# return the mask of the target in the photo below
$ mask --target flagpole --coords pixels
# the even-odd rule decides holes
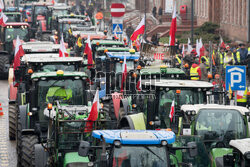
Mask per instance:
[[[194,0],[191,0],[191,42],[193,46],[194,42],[194,38],[193,40],[194,30],[193,32],[194,26]]]
[[[145,12],[144,10],[145,23],[145,28],[144,35],[145,41],[146,39],[146,0],[144,0],[144,4]]]

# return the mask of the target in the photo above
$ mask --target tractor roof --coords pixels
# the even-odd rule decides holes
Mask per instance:
[[[4,12],[4,13],[6,16],[11,15],[21,15],[21,13],[19,12]]]
[[[132,54],[129,52],[107,52],[107,55],[111,58],[118,58],[123,60],[126,55],[126,59],[130,60],[134,60],[139,59],[140,55],[140,53],[138,52],[134,52],[136,53]]]
[[[92,136],[98,139],[104,138],[106,143],[114,144],[114,141],[119,141],[122,143],[120,144],[135,145],[160,145],[162,141],[167,141],[168,144],[171,144],[175,142],[175,135],[172,131],[158,130],[160,131],[154,130],[96,130],[92,132]]]
[[[244,156],[245,154],[250,152],[250,138],[247,138],[245,139],[231,140],[229,143],[229,145],[235,148],[240,151]]]
[[[202,109],[207,109],[224,110],[235,110],[239,111],[242,115],[244,115],[249,112],[249,109],[245,108],[247,107],[235,106],[226,105],[210,104],[198,104],[194,105],[183,105],[181,106],[181,110],[183,110],[185,112],[191,111],[195,111],[196,113],[196,114]]]
[[[82,20],[78,18],[61,18],[57,21],[60,23],[67,23],[67,25],[70,21],[71,24],[78,23],[85,23],[85,20]]]
[[[40,55],[33,54],[29,54],[25,55],[22,57],[22,61],[28,63],[73,63],[77,62],[81,63],[83,60],[83,58],[81,57],[59,57],[59,56],[58,52],[57,54],[38,54]]]
[[[103,51],[107,49],[107,50],[112,52],[113,51],[119,51],[123,52],[121,51],[125,52],[129,52],[130,48],[126,47],[100,47],[96,49],[98,50],[96,51]]]
[[[71,14],[69,15],[65,15],[57,17],[60,19],[67,18],[83,19],[84,19],[87,17],[83,15],[77,15]]]
[[[60,45],[58,44],[54,44],[53,42],[43,41],[36,41],[34,42],[27,42],[22,44],[22,46],[25,52],[58,52],[58,51],[60,47]]]
[[[72,7],[66,5],[66,4],[64,5],[55,5],[51,7],[52,9],[57,10],[66,10],[71,8]]]
[[[109,45],[124,45],[124,43],[120,41],[110,40],[92,40],[91,43],[93,45],[97,44],[98,41],[99,45],[106,45],[104,44]]]
[[[60,76],[58,76],[57,73],[58,72],[40,72],[34,73],[31,75],[31,79],[39,78],[44,77],[61,77],[61,76],[64,77],[87,77],[86,73],[84,72],[72,72],[64,71],[64,74]]]
[[[145,79],[147,80],[142,80],[142,84],[145,85],[149,85],[150,82],[151,86],[160,87],[165,87],[182,88],[213,88],[213,84],[209,83],[210,82],[200,81],[184,80],[177,80],[163,79],[149,80]]]
[[[159,74],[163,73],[161,70],[159,66],[157,67],[159,68],[147,68],[147,67],[142,69],[141,72],[142,75],[146,75]],[[166,72],[163,72],[166,74],[184,74],[186,73],[182,70],[178,68],[166,68]]]
[[[9,26],[29,26],[29,24],[25,22],[8,22],[7,24],[6,22],[6,27]]]

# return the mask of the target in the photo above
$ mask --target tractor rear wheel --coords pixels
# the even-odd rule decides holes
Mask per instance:
[[[22,136],[21,147],[21,166],[26,167],[35,167],[35,144],[39,143],[38,142],[38,137],[35,135],[24,135]]]
[[[103,103],[103,110],[108,113],[109,113],[109,115],[112,121],[113,120],[117,120],[116,115],[115,117],[114,106],[112,98],[110,101],[106,102]]]
[[[9,104],[9,112],[8,110],[9,118],[9,139],[11,140],[15,140],[16,138],[16,119],[17,121],[16,117],[17,113],[17,108],[15,104]]]
[[[8,56],[6,56],[2,55],[1,57],[0,55],[0,79],[4,79],[8,78],[8,69],[4,69],[6,68],[5,65],[8,64],[9,64],[9,60]]]
[[[22,129],[21,121],[19,113],[17,113],[17,118],[16,133],[16,144],[17,160],[17,167],[20,167],[21,165],[21,142],[22,138],[20,137],[22,137],[21,133]]]

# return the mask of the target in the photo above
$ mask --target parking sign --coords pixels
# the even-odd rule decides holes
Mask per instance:
[[[234,91],[246,90],[246,67],[244,66],[226,66],[226,90],[229,90],[229,87],[231,87],[231,90]]]

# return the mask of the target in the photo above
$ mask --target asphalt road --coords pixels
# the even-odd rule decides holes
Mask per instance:
[[[6,80],[0,80],[0,101],[2,109],[2,110],[4,114],[3,116],[0,116],[0,167],[16,167],[17,160],[16,151],[16,145],[15,141],[11,141],[9,140],[8,131],[9,126],[8,123],[8,81]]]

